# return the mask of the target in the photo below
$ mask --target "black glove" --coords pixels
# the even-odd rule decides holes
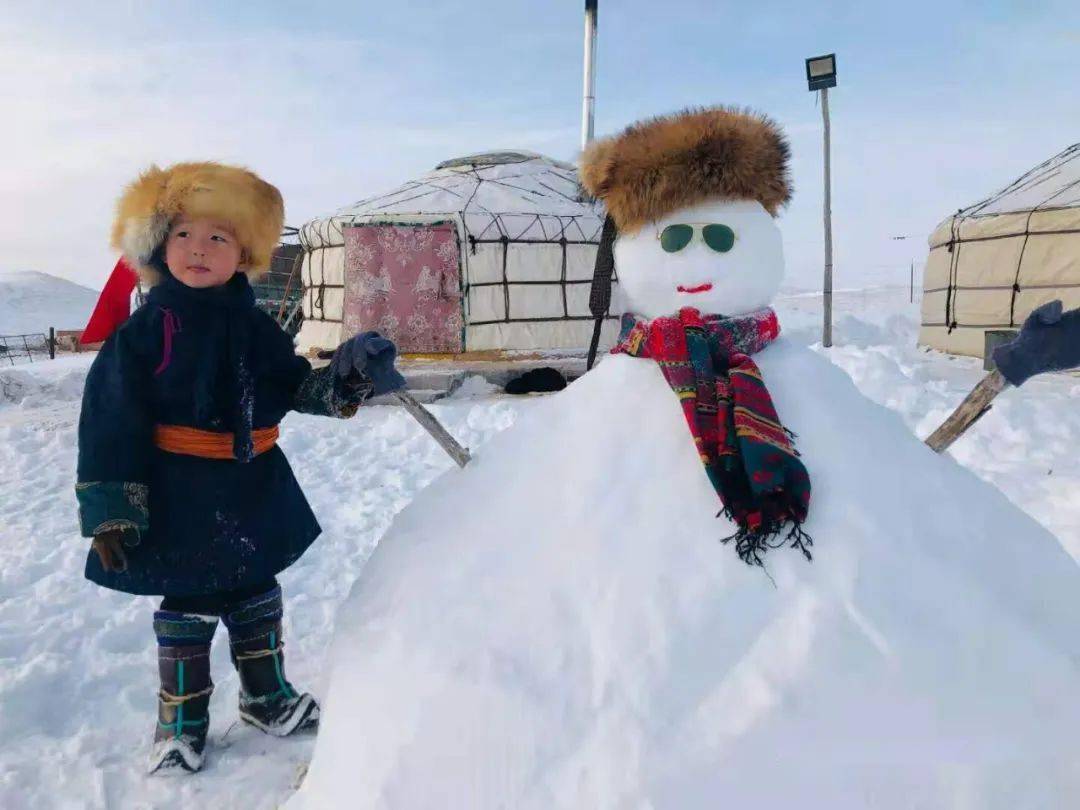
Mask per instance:
[[[405,379],[394,367],[397,351],[393,342],[381,336],[376,332],[364,332],[345,341],[334,351],[330,366],[334,373],[341,379],[345,379],[358,372],[367,376],[374,385],[373,394],[378,395],[402,389],[407,385]]]
[[[98,555],[103,569],[107,572],[114,572],[121,573],[127,570],[127,558],[123,548],[123,531],[118,529],[111,529],[94,536],[92,543],[92,548]]]
[[[1041,306],[1034,310],[1025,321],[1017,338],[995,349],[992,357],[997,368],[1011,385],[1020,386],[1031,377],[1044,372],[1066,370],[1080,366],[1080,309],[1064,312],[1061,300],[1055,300]]]

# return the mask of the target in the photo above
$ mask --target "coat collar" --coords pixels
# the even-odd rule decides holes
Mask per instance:
[[[238,271],[227,283],[218,287],[200,289],[186,286],[170,275],[165,276],[162,282],[151,288],[148,294],[148,301],[161,306],[205,307],[230,310],[244,310],[252,308],[255,302],[254,293],[245,274]]]

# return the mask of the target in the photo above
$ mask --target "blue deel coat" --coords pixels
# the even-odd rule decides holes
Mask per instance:
[[[222,288],[192,289],[169,277],[150,290],[147,301],[105,343],[87,376],[80,419],[77,494],[82,535],[89,538],[108,529],[123,529],[128,567],[123,573],[105,572],[95,551],[89,551],[85,572],[88,579],[105,587],[136,594],[191,595],[221,592],[261,583],[296,562],[321,531],[280,447],[255,456],[252,451],[251,430],[277,425],[289,410],[339,417],[351,416],[373,387],[362,373],[342,381],[327,368],[315,370],[295,353],[292,340],[271,317],[257,308],[245,275],[238,273]],[[234,434],[233,459],[223,460],[166,452],[154,446],[154,427],[160,423]]]

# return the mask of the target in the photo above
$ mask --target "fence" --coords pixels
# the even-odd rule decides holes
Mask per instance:
[[[16,360],[25,358],[30,362],[34,361],[34,354],[43,355],[37,359],[42,359],[50,354],[49,338],[43,333],[29,333],[16,335],[0,335],[0,361],[7,360],[11,365],[15,365]]]
[[[268,272],[252,285],[256,300],[256,305],[278,320],[293,337],[298,332],[303,318],[300,308],[303,292],[298,270],[302,252],[295,228],[285,228],[281,242],[274,250]],[[50,334],[32,333],[12,335],[0,335],[0,364],[5,360],[12,366],[19,360],[33,361],[54,356],[57,349],[70,351],[93,350],[100,348],[100,344],[82,346],[79,342],[80,330],[64,330],[56,332],[50,328]],[[145,303],[145,291],[140,285],[136,293],[136,307]]]

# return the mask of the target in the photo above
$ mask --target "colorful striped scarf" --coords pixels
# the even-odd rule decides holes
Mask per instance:
[[[684,308],[676,316],[644,321],[631,314],[623,315],[621,334],[613,352],[655,360],[678,398],[705,470],[724,507],[720,513],[738,524],[738,531],[723,541],[735,540],[737,553],[745,563],[763,565],[762,554],[789,541],[810,560],[811,538],[800,528],[807,516],[810,498],[810,479],[791,441],[795,436],[781,424],[757,365],[750,357],[771,343],[780,333],[775,311],[767,308],[741,317],[703,316],[694,308]]]

